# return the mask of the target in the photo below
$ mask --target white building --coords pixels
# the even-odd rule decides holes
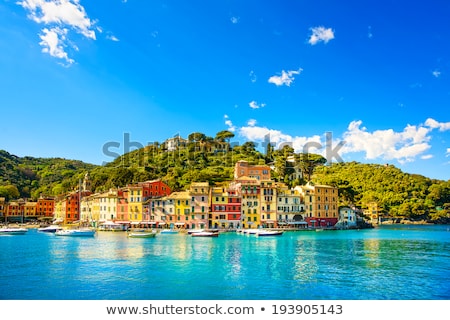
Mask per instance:
[[[337,224],[335,226],[336,228],[340,228],[345,229],[355,227],[357,226],[357,219],[355,211],[351,208],[346,206],[344,207],[340,207],[339,210],[339,216]]]

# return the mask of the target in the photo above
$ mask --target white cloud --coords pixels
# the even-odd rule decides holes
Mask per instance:
[[[373,37],[372,29],[370,25],[368,28],[368,34],[367,35],[369,39]]]
[[[108,39],[115,42],[118,42],[119,40],[116,36],[112,35],[108,35],[107,38]]]
[[[230,18],[230,20],[233,24],[237,24],[238,23],[240,18],[238,17],[234,17],[234,16]]]
[[[396,160],[400,163],[410,162],[426,151],[431,147],[429,143],[430,138],[429,134],[431,129],[421,126],[415,126],[407,125],[402,132],[396,132],[392,129],[381,130],[377,130],[370,132],[364,127],[361,128],[362,121],[354,121],[349,124],[347,131],[344,133],[343,138],[346,142],[341,152],[343,153],[358,152],[364,152],[366,159],[374,160],[372,159]]]
[[[435,71],[432,71],[432,75],[437,78],[441,75],[441,72],[437,70],[433,70]]]
[[[263,104],[259,104],[255,101],[251,101],[249,104],[250,108],[254,109],[258,109],[264,107],[265,107],[266,104],[262,103]]]
[[[271,76],[268,80],[269,83],[272,83],[278,86],[287,85],[285,86],[290,86],[290,85],[294,80],[294,75],[296,75],[300,74],[303,69],[299,68],[298,70],[292,70],[288,71],[282,70],[282,72],[280,76]]]
[[[236,127],[234,126],[232,122],[229,118],[228,115],[224,115],[225,123],[227,126],[229,131],[234,132],[236,131]]]
[[[293,136],[284,133],[279,130],[271,129],[264,127],[260,126],[256,126],[256,120],[252,119],[247,122],[247,126],[239,128],[239,135],[246,139],[250,141],[257,142],[269,141],[276,146],[274,148],[279,148],[286,144],[288,144],[294,148],[295,152],[305,152],[305,151],[317,153],[321,153],[325,150],[318,150],[322,148],[313,148],[314,145],[319,146],[323,146],[320,136],[316,135],[311,137]]]
[[[257,122],[257,120],[253,119],[251,119],[247,121],[247,125],[250,126],[255,126]]]
[[[334,141],[327,141],[327,135],[299,136],[290,135],[279,130],[257,125],[256,119],[250,119],[245,126],[241,127],[235,128],[239,135],[249,141],[258,142],[263,142],[270,141],[277,149],[286,144],[292,146],[297,153],[304,152],[310,152],[320,154],[325,157],[329,156],[337,159],[336,154],[327,155],[327,143],[330,143],[332,152],[336,150],[337,156],[341,157],[355,153],[363,153],[367,160],[394,160],[401,164],[414,161],[419,158],[423,160],[431,159],[435,156],[427,152],[431,147],[432,130],[442,127],[442,123],[428,119],[427,124],[413,125],[407,125],[400,131],[396,131],[392,129],[377,130],[371,131],[362,126],[362,121],[352,121],[341,137],[331,137]],[[446,148],[446,157],[450,157],[450,148]]]
[[[249,72],[249,74],[251,82],[254,83],[257,81],[257,78],[253,70]]]
[[[28,11],[28,17],[37,23],[48,26],[48,28],[43,28],[41,32],[45,35],[40,35],[42,41],[39,43],[44,47],[43,51],[48,53],[53,56],[64,60],[73,62],[68,56],[64,49],[69,42],[67,38],[67,34],[69,30],[73,30],[77,33],[82,35],[87,38],[95,40],[96,36],[94,29],[95,22],[90,19],[87,15],[84,7],[80,5],[79,0],[23,0],[16,3]],[[61,30],[65,30],[63,35]],[[101,32],[99,28],[96,29]]]
[[[68,64],[72,64],[74,61],[68,57],[67,53],[64,50],[64,43],[66,39],[67,29],[54,28],[50,29],[44,28],[40,37],[42,41],[39,44],[43,47],[42,51],[49,54],[54,57],[65,60]]]
[[[431,118],[428,118],[425,122],[425,126],[427,126],[433,129],[439,129],[439,131],[445,131],[450,130],[450,122],[439,122]]]
[[[308,42],[312,45],[314,45],[320,42],[328,43],[330,40],[334,39],[334,31],[330,28],[326,28],[322,26],[318,27],[309,28],[312,32]]]

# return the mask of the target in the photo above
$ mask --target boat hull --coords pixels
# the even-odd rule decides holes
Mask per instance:
[[[215,232],[196,232],[191,234],[192,237],[218,237],[219,235],[219,233]]]
[[[22,228],[4,228],[0,229],[0,236],[1,234],[8,235],[23,235],[27,233],[28,231],[28,229]]]
[[[128,233],[127,237],[128,236],[130,238],[154,238],[156,235],[156,233],[144,232],[140,233],[136,232],[137,233]]]
[[[94,230],[81,230],[75,229],[73,230],[60,230],[56,232],[55,233],[56,236],[78,237],[94,237],[96,233],[96,231]]]
[[[38,232],[49,233],[54,233],[58,231],[63,229],[62,227],[56,226],[47,226],[49,227],[38,228]]]
[[[258,236],[280,236],[284,233],[281,231],[262,231],[255,234]]]

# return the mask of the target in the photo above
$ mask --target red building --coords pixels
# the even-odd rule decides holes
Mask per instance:
[[[171,190],[169,186],[165,183],[159,179],[155,180],[141,182],[138,183],[137,186],[142,187],[142,194],[143,198],[142,201],[144,202],[147,200],[152,198],[166,196],[171,194]]]

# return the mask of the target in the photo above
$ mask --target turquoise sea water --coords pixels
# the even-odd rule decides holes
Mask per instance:
[[[37,300],[105,300],[169,300],[282,299],[345,300],[349,299],[430,300],[450,299],[450,226],[405,226],[401,225],[362,230],[313,232],[309,231],[285,232],[281,237],[260,237],[228,233],[221,234],[218,238],[193,238],[186,234],[174,235],[167,234],[148,239],[128,239],[124,233],[99,232],[95,238],[66,238],[30,230],[27,235],[0,236],[0,299]]]

